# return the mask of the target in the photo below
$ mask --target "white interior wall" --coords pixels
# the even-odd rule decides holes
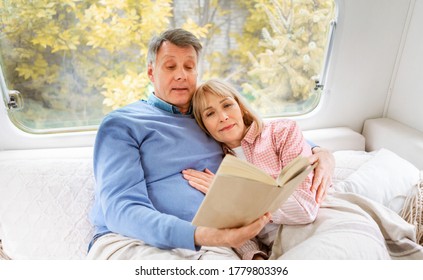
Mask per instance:
[[[401,45],[401,40],[407,17],[410,1],[402,0],[339,0],[340,7],[337,28],[335,36],[334,47],[326,87],[327,92],[320,110],[307,120],[303,118],[298,120],[303,130],[308,129],[341,126],[347,126],[361,133],[362,126],[365,119],[379,117],[383,115],[385,101],[388,94],[396,59]]]
[[[423,0],[413,1],[414,7],[410,22],[404,47],[391,91],[391,96],[388,102],[386,116],[409,126],[423,132],[423,42],[422,38],[423,34]]]

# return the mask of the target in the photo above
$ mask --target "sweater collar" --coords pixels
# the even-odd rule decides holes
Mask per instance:
[[[156,107],[167,112],[174,114],[182,114],[177,107],[169,103],[168,103],[161,99],[156,96],[153,91],[153,93],[150,94],[147,101],[148,104]],[[192,107],[191,105],[188,111],[185,115],[191,115],[192,113]]]

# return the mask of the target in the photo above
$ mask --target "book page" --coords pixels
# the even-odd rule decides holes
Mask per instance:
[[[281,172],[276,181],[280,187],[284,185],[288,182],[297,176],[310,166],[309,159],[300,155],[299,155],[284,167]]]
[[[236,175],[240,177],[247,178],[256,181],[261,181],[273,185],[277,185],[275,179],[265,172],[252,164],[244,160],[242,160],[234,156],[230,155],[226,155],[219,168],[217,172],[223,175],[223,174]]]
[[[238,227],[249,224],[268,211],[268,209],[275,197],[277,197],[281,189],[275,186],[262,183],[248,179],[239,177],[236,178],[224,175],[217,175],[211,187],[192,222],[194,225],[211,227],[216,228],[229,228]]]
[[[280,196],[273,201],[271,206],[269,206],[271,212],[275,211],[276,210],[282,206],[282,205],[296,189],[306,178],[310,172],[314,169],[317,164],[312,165],[314,166],[309,165],[307,160],[307,166],[301,170],[299,174],[296,174],[296,177],[292,178],[282,186],[281,187],[281,191],[278,195]]]
[[[294,160],[284,168],[285,173],[281,173],[281,181],[286,183],[279,187],[274,179],[263,171],[251,164],[247,162],[231,156],[226,156],[218,170],[210,187],[192,222],[194,225],[211,227],[216,228],[230,228],[243,226],[249,224],[267,212],[273,212],[281,206],[315,167],[308,164],[308,159],[300,157]]]

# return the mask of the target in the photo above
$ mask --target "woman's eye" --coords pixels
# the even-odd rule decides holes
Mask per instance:
[[[207,112],[205,115],[207,116],[205,117],[209,117],[213,115],[215,113],[213,112]]]

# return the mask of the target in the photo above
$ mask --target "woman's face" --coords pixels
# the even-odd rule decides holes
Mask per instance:
[[[225,144],[230,148],[239,147],[244,136],[246,128],[243,119],[243,115],[239,106],[235,99],[228,97],[220,97],[206,92],[204,96],[206,103],[205,109],[201,113],[202,120],[206,128],[214,139]]]

